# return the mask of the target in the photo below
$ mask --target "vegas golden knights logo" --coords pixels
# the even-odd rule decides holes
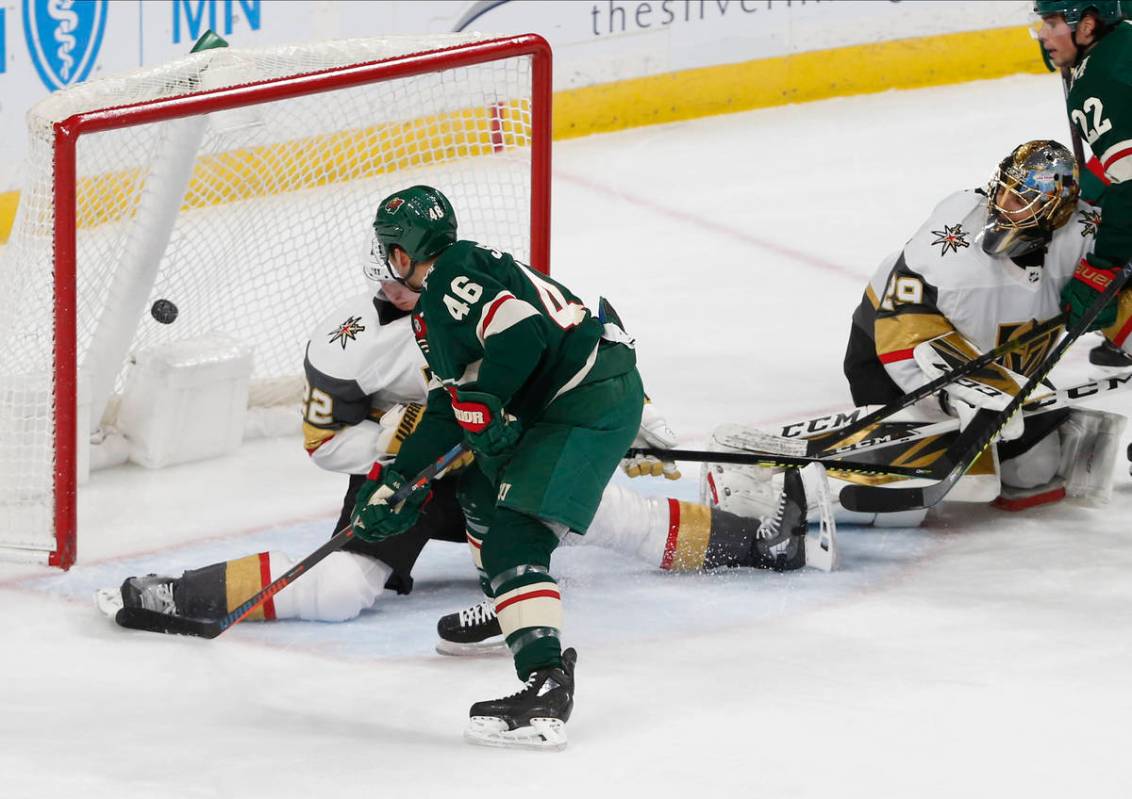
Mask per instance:
[[[1004,355],[1001,361],[1005,367],[1016,373],[1028,376],[1045,360],[1055,343],[1060,333],[1060,328],[1056,328],[1037,339],[1016,350]],[[999,345],[1029,334],[1036,325],[1036,320],[1024,323],[1000,325],[997,341]]]

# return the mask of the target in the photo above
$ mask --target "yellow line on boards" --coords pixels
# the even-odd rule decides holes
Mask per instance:
[[[894,89],[907,89],[1007,76],[1016,73],[1046,73],[1038,47],[1025,26],[1018,26],[882,42],[688,70],[559,92],[554,95],[554,139],[559,139],[712,115]]]

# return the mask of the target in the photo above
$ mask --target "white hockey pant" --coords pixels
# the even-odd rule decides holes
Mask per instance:
[[[331,553],[308,572],[281,591],[273,599],[277,618],[332,622],[348,621],[374,605],[384,590],[384,585],[393,571],[388,565],[374,558],[349,552],[337,551]],[[272,580],[277,579],[295,564],[292,559],[283,553],[272,551],[269,556]]]
[[[561,541],[565,545],[588,545],[606,548],[643,560],[654,566],[659,566],[663,558],[669,530],[671,500],[661,497],[648,497],[642,496],[625,487],[611,483],[606,486],[594,518],[585,535],[569,534]]]

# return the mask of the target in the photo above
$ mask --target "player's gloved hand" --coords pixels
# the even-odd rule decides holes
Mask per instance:
[[[939,394],[940,405],[944,412],[958,419],[960,430],[965,430],[980,408],[976,405],[943,389]],[[1011,441],[1021,437],[1024,431],[1024,420],[1020,412],[1016,411],[1011,416],[996,437],[994,441]]]
[[[643,411],[641,424],[638,434],[632,443],[633,447],[645,447],[670,449],[675,447],[678,442],[676,435],[651,402],[646,402]],[[638,455],[621,460],[621,468],[631,479],[640,476],[663,476],[667,479],[676,480],[680,478],[681,474],[675,461],[663,461],[655,456]]]
[[[1062,309],[1068,314],[1067,326],[1075,324],[1084,314],[1101,293],[1110,285],[1120,271],[1119,269],[1092,265],[1087,259],[1082,259],[1078,265],[1071,280],[1063,287],[1060,297]],[[1117,314],[1117,302],[1109,301],[1087,329],[1096,330],[1108,327],[1115,323]]]
[[[518,420],[505,412],[499,398],[489,393],[459,389],[451,391],[451,403],[457,422],[464,430],[465,441],[474,452],[489,457],[497,457],[507,452],[517,443],[523,432]]]
[[[422,489],[413,492],[403,501],[394,507],[388,504],[389,498],[407,482],[403,476],[391,468],[383,468],[376,463],[369,479],[359,489],[352,519],[353,530],[356,537],[367,542],[378,542],[406,531],[415,524],[421,508],[426,502],[430,492]]]

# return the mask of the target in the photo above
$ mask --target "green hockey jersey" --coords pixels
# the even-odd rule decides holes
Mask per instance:
[[[1132,259],[1132,23],[1122,22],[1091,48],[1072,72],[1072,84],[1067,99],[1069,115],[1100,162],[1111,185],[1104,194],[1101,204],[1103,221],[1097,233],[1094,252],[1088,258],[1099,266],[1118,266]]]
[[[445,249],[429,273],[412,321],[415,336],[432,372],[428,406],[422,425],[402,449],[396,464],[398,471],[410,476],[460,439],[462,433],[451,410],[449,392],[459,387],[493,394],[524,424],[529,424],[552,400],[579,385],[625,373],[635,367],[635,354],[630,347],[604,348],[600,360],[596,355],[606,329],[568,288],[513,258],[510,254],[464,239]]]

